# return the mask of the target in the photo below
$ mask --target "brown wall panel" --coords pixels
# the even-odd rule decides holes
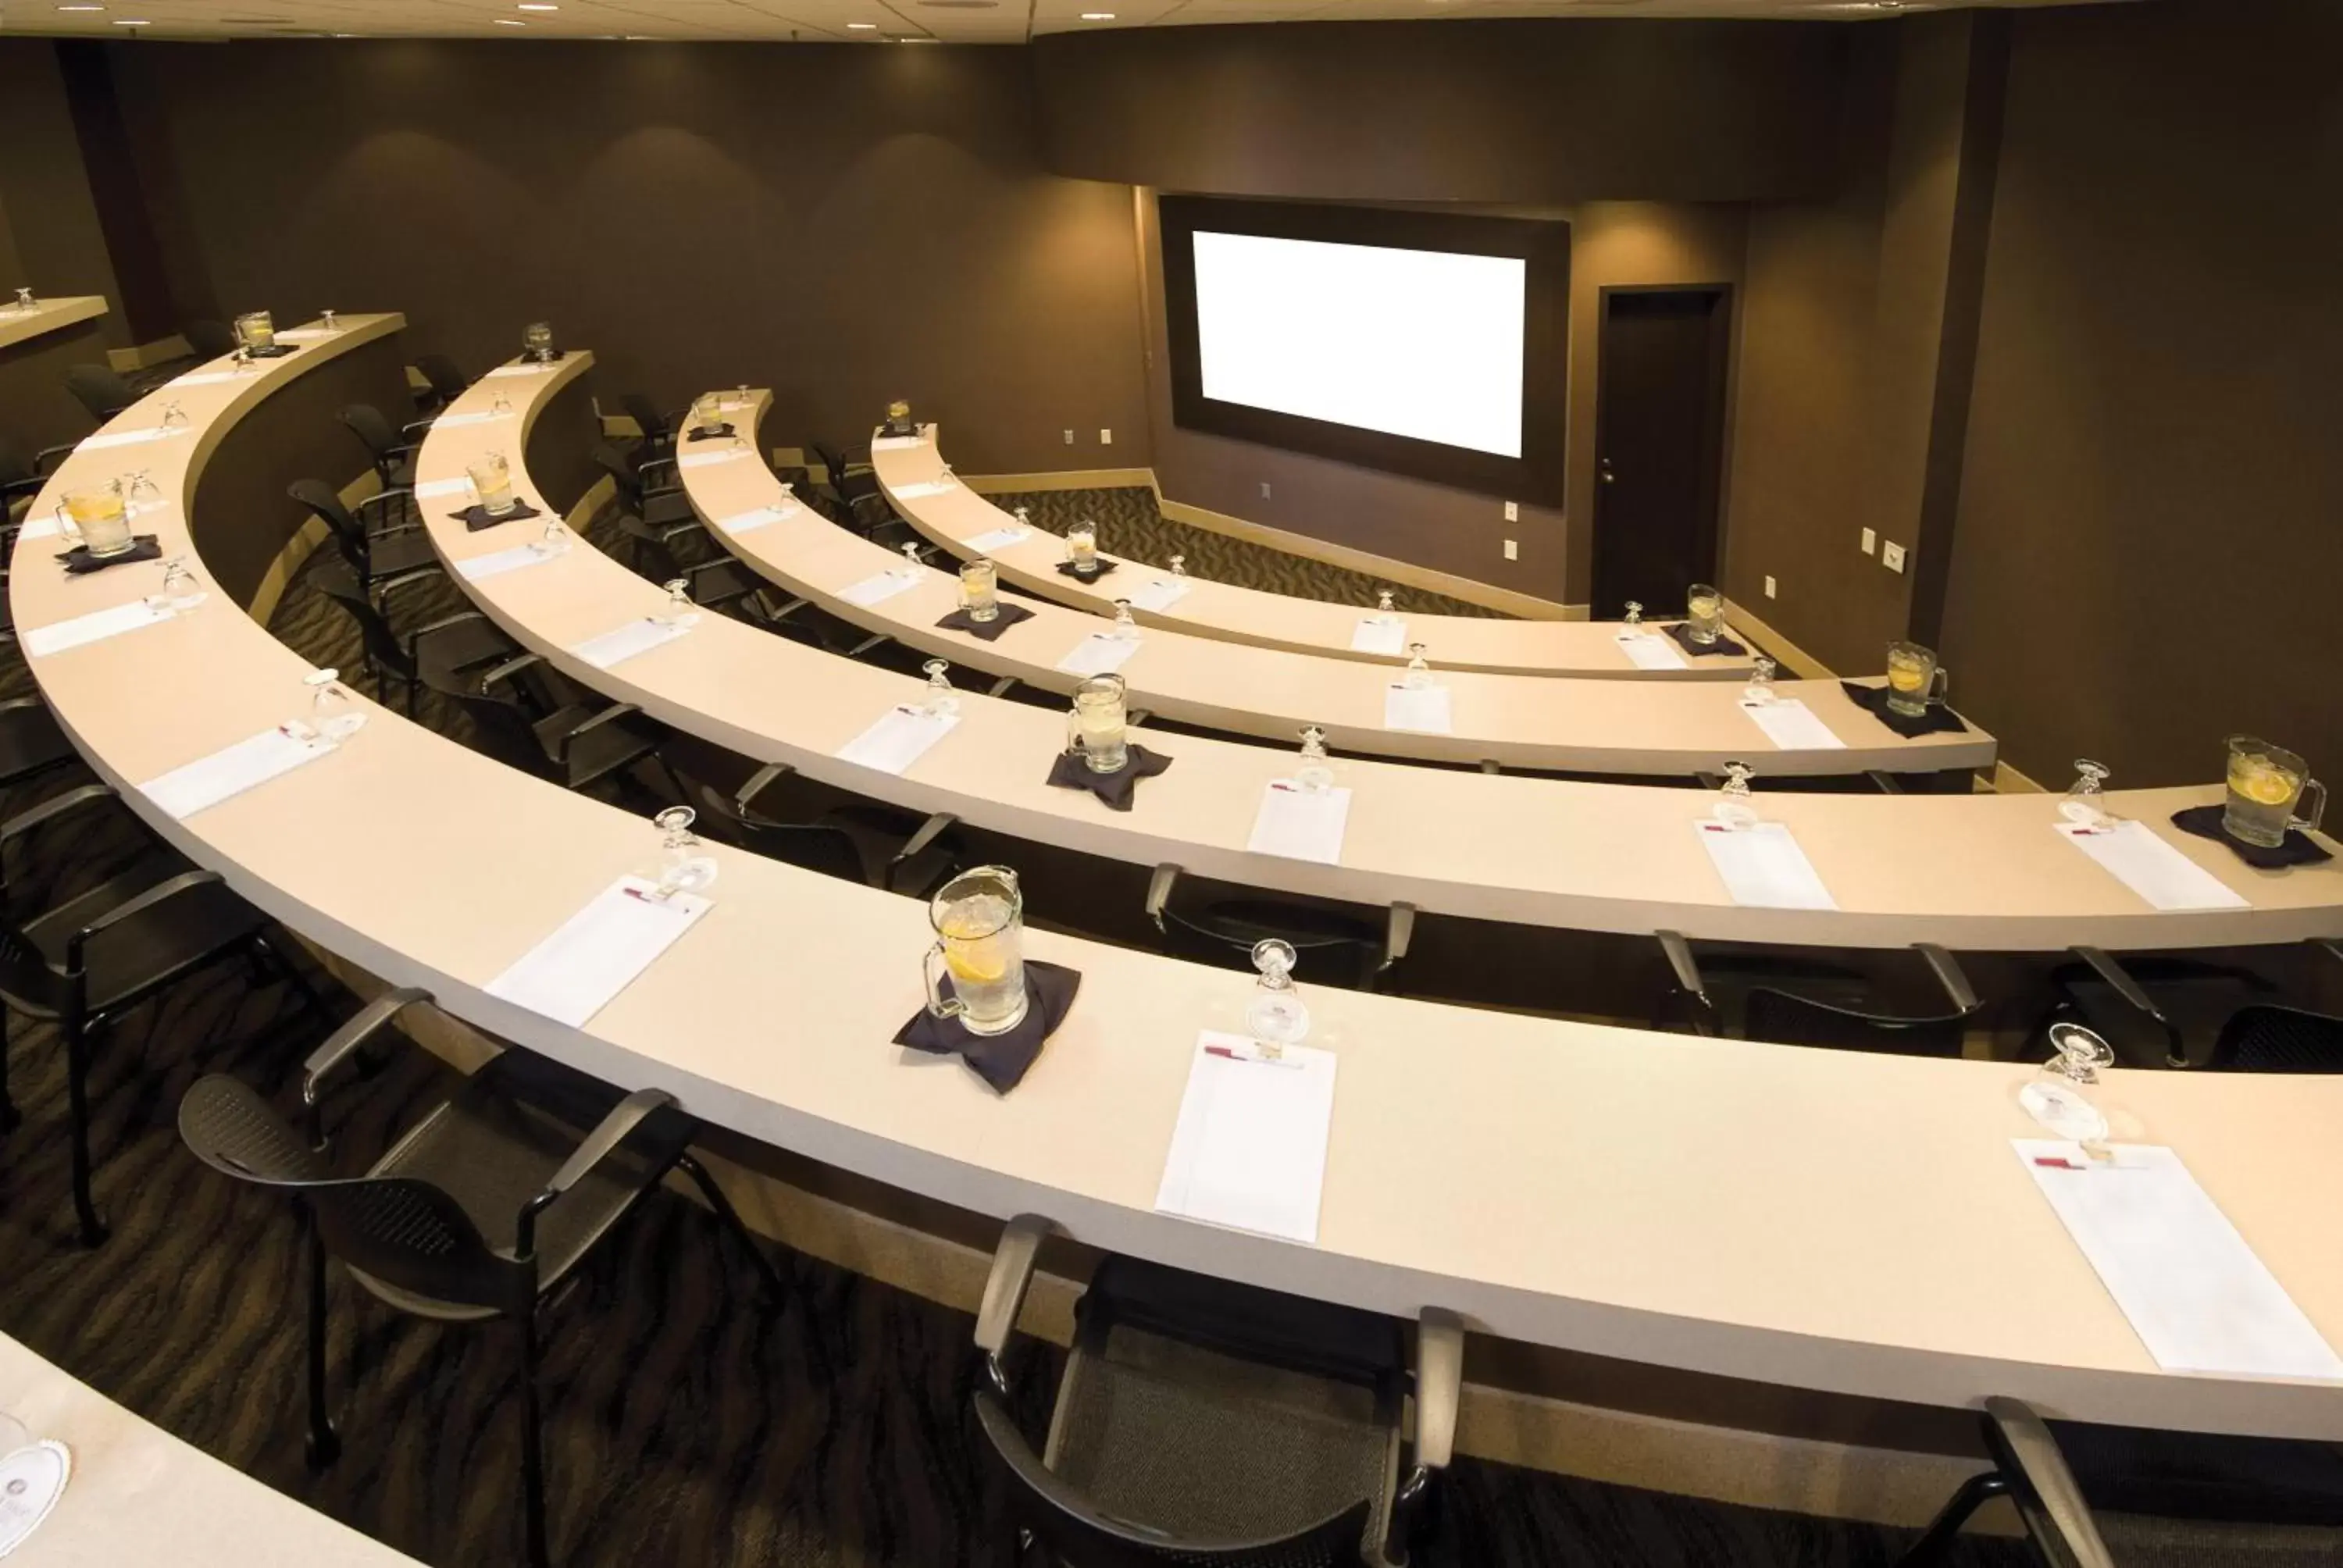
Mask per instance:
[[[0,205],[5,205],[22,275],[0,280],[0,286],[30,286],[44,296],[100,295],[117,306],[100,328],[104,343],[116,346],[128,341],[119,308],[120,297],[69,108],[55,45],[45,39],[0,37]]]
[[[106,320],[101,317],[0,348],[0,437],[15,442],[28,457],[42,447],[80,439],[95,427],[85,409],[66,389],[64,377],[75,364],[105,363]],[[13,299],[13,286],[5,297]]]

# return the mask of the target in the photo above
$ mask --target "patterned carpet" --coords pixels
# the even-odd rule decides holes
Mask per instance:
[[[55,1030],[15,1019],[7,1049],[25,1124],[0,1147],[0,1328],[147,1418],[263,1481],[437,1568],[514,1562],[518,1553],[517,1354],[508,1332],[447,1329],[401,1319],[338,1281],[335,1370],[346,1452],[325,1476],[310,1476],[301,1461],[301,1343],[296,1217],[288,1204],[206,1171],[178,1143],[174,1108],[196,1076],[227,1070],[283,1098],[326,1025],[236,966],[193,980],[120,1026],[97,1052],[98,1194],[115,1229],[110,1243],[87,1254],[70,1239],[62,1061]],[[792,1300],[778,1318],[758,1312],[750,1267],[695,1204],[660,1194],[612,1237],[574,1291],[549,1312],[546,1375],[555,1553],[573,1568],[990,1568],[997,1488],[977,1465],[965,1416],[970,1322],[967,1315],[832,1267],[789,1258]],[[1437,1568],[1647,1564],[1678,1568],[1886,1564],[1902,1533],[1720,1505],[1463,1459],[1455,1466],[1424,1562]],[[336,1101],[342,1157],[358,1166],[446,1091],[448,1070],[410,1048],[371,1081],[347,1080]],[[122,823],[35,846],[9,890],[25,903],[136,841],[134,828]],[[359,661],[347,620],[297,583],[273,626],[313,661],[354,669]],[[1017,1364],[1030,1426],[1040,1428],[1057,1367],[1053,1351],[1028,1346]],[[444,584],[419,591],[398,607],[410,626],[458,604]],[[1957,1559],[1976,1568],[2023,1561],[2006,1543],[1977,1543]],[[31,690],[20,659],[0,654],[0,696]]]

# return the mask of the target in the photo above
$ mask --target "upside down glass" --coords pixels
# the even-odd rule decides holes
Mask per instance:
[[[973,1034],[995,1036],[1015,1028],[1026,1017],[1027,1000],[1021,950],[1021,893],[1015,871],[998,865],[975,868],[951,879],[930,900],[930,918],[938,940],[922,958],[928,1011],[939,1019],[956,1019]],[[942,981],[949,975],[951,993],[946,996]]]
[[[2240,736],[2228,739],[2227,789],[2223,817],[2224,831],[2243,842],[2269,849],[2281,846],[2288,830],[2316,831],[2322,820],[2327,793],[2325,785],[2309,777],[2307,761],[2298,755],[2255,738]],[[2307,795],[2317,798],[2308,815],[2298,815],[2298,809]]]
[[[1079,752],[1090,771],[1101,774],[1120,771],[1128,762],[1126,683],[1120,675],[1110,673],[1086,678],[1074,690],[1069,719],[1069,749]]]

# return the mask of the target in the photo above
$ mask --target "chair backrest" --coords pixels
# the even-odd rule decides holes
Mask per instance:
[[[307,1201],[327,1250],[347,1264],[398,1290],[445,1302],[515,1313],[528,1311],[535,1299],[534,1270],[492,1251],[458,1201],[431,1183],[409,1177],[337,1179],[324,1153],[313,1149],[257,1094],[236,1079],[213,1073],[196,1081],[183,1099],[178,1121],[184,1142],[209,1167],[240,1181],[290,1192]]]
[[[591,450],[591,456],[598,466],[612,479],[621,503],[628,511],[639,512],[641,508],[642,484],[639,463],[633,452],[608,440],[596,441]]]
[[[375,661],[401,678],[410,678],[415,671],[408,651],[360,583],[355,568],[345,559],[324,558],[309,573],[310,583],[344,610],[356,624],[367,655]]]
[[[622,394],[619,402],[626,413],[636,424],[645,438],[656,444],[662,444],[671,439],[675,433],[667,411],[647,395],[638,392]]]
[[[686,573],[678,556],[660,532],[629,511],[621,511],[617,519],[617,527],[628,542],[628,549],[634,570],[650,580],[662,584]]]
[[[2215,1070],[2306,1073],[2343,1072],[2343,1018],[2275,1004],[2257,1003],[2239,1009],[2224,1023],[2206,1066]]]
[[[1363,1561],[1363,1544],[1372,1513],[1372,1500],[1365,1498],[1303,1531],[1280,1538],[1242,1542],[1190,1542],[1107,1515],[1043,1466],[995,1393],[980,1385],[973,1397],[980,1425],[1008,1483],[1012,1517],[1036,1537],[1051,1562],[1077,1568],[1353,1568]]]
[[[735,558],[723,556],[689,567],[683,574],[690,583],[689,593],[695,603],[704,607],[719,609],[749,608],[763,581]],[[763,625],[766,618],[751,613],[741,616]]]
[[[287,488],[288,497],[323,520],[338,538],[364,546],[365,530],[353,515],[342,503],[337,491],[324,482],[310,477],[293,481]]]
[[[1870,1012],[1761,985],[1747,991],[1745,1003],[1744,1031],[1749,1039],[1830,1049],[1932,1057],[1958,1057],[1962,1051],[1966,1014],[1912,1017]]]
[[[687,793],[696,798],[700,809],[699,825],[714,838],[766,857],[855,882],[869,882],[870,877],[854,838],[841,827],[827,823],[781,823],[744,815],[731,799],[703,782],[694,787],[688,781]]]
[[[181,334],[195,356],[205,360],[215,359],[233,354],[238,344],[235,334],[226,324],[215,319],[200,318],[186,322]]]
[[[33,465],[15,443],[5,436],[0,436],[0,489],[24,484],[36,477]]]
[[[83,405],[91,417],[101,423],[115,417],[136,401],[136,395],[121,376],[106,366],[84,364],[71,367],[65,373],[66,387]]]
[[[68,985],[64,976],[51,967],[40,949],[14,920],[0,919],[0,999],[18,1010],[39,1015],[55,1015],[63,1011],[68,998]]]
[[[496,684],[505,689],[492,689],[487,678],[492,672],[458,672],[425,668],[420,675],[426,686],[458,705],[474,722],[476,749],[521,770],[547,779],[554,778],[552,763],[537,737],[529,714],[506,681]]]
[[[447,356],[437,354],[418,356],[415,362],[416,367],[429,385],[434,397],[443,404],[452,401],[467,390],[469,384],[463,373]]]
[[[367,403],[354,403],[342,407],[338,416],[340,421],[360,440],[377,465],[383,464],[394,457],[401,444],[397,431],[379,410]]]
[[[1296,979],[1367,988],[1383,961],[1383,933],[1349,914],[1308,904],[1246,897],[1210,900],[1184,911],[1177,902],[1167,902],[1163,911],[1167,936],[1177,954],[1220,967],[1252,971],[1252,950],[1260,940],[1275,937],[1293,946],[1297,958]]]

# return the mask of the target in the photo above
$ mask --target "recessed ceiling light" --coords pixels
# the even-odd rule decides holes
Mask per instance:
[[[102,12],[105,8],[102,5],[89,4],[57,5],[56,9],[61,12],[73,13],[90,13]]]
[[[555,12],[559,7],[550,0],[520,0],[516,8],[527,12]]]
[[[510,27],[524,27],[528,25],[520,20],[509,18],[493,18],[494,25],[503,25]]]

